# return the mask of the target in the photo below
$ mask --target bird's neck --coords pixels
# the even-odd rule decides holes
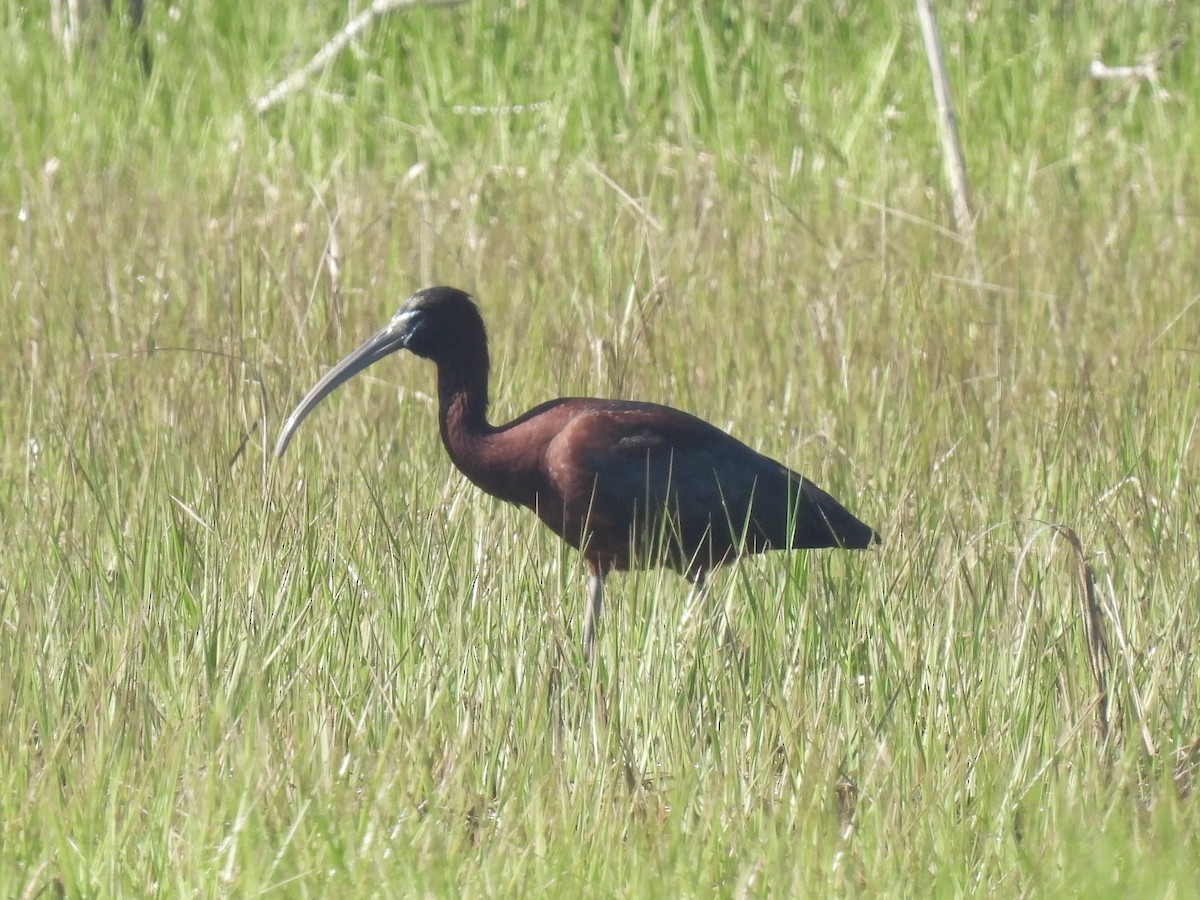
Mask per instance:
[[[486,418],[488,379],[488,366],[485,358],[481,363],[478,358],[468,363],[460,361],[452,365],[438,364],[439,421],[443,442],[454,463],[470,476],[473,461],[480,455],[484,440],[493,431]]]
[[[499,439],[503,430],[489,424],[486,417],[488,379],[486,356],[478,354],[472,358],[476,364],[468,365],[439,366],[439,385],[440,429],[444,445],[454,465],[472,482],[486,492],[503,500],[536,508],[537,498],[536,489],[531,486],[520,456],[521,448]]]

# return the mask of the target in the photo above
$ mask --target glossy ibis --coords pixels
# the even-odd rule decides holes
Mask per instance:
[[[583,648],[589,658],[601,608],[604,578],[611,571],[664,565],[685,574],[701,591],[707,571],[742,554],[768,550],[835,547],[861,549],[880,541],[875,532],[808,480],[702,420],[684,412],[655,403],[585,398],[562,398],[543,403],[506,425],[492,426],[486,418],[489,360],[485,322],[468,294],[448,286],[423,289],[405,301],[386,326],[334,366],[301,400],[282,427],[274,452],[281,456],[302,420],[328,394],[359,371],[403,348],[437,364],[440,434],[452,462],[478,487],[497,498],[532,509],[546,526],[583,554],[591,574],[583,619]]]

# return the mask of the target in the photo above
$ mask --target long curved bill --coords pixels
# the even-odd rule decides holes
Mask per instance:
[[[280,432],[274,451],[276,456],[282,456],[299,425],[321,400],[357,373],[406,346],[406,335],[403,329],[396,327],[397,323],[394,319],[389,325],[368,339],[355,350],[345,357],[332,368],[312,387],[287,418]]]

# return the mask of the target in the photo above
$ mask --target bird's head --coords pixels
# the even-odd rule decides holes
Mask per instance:
[[[404,348],[419,356],[438,362],[445,360],[476,344],[485,333],[482,318],[472,298],[463,291],[451,287],[437,286],[419,291],[406,300],[394,315],[389,323],[375,338],[391,335],[398,344],[380,355]]]
[[[322,399],[358,372],[399,350],[405,349],[439,364],[453,364],[468,354],[477,355],[486,369],[487,352],[486,335],[481,315],[471,297],[461,290],[444,286],[421,289],[403,303],[385,327],[369,338],[326,373],[309,391],[285,421],[275,447],[275,455],[281,456],[301,422]]]

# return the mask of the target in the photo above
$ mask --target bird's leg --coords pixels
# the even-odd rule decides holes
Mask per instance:
[[[583,617],[583,626],[582,647],[585,659],[590,662],[592,658],[596,630],[601,612],[603,594],[604,572],[598,569],[591,572],[588,583],[588,590]]]

